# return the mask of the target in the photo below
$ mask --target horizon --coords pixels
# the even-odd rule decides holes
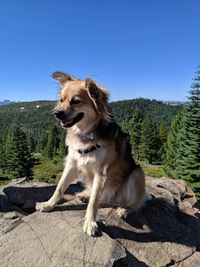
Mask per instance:
[[[189,1],[185,0],[167,1],[152,0],[151,3],[147,0],[134,1],[128,0],[124,3],[120,0],[103,1],[99,2],[90,0],[83,1],[79,0],[59,1],[54,0],[32,1],[19,0],[21,1],[8,0],[2,3],[0,13],[1,33],[0,53],[1,61],[0,69],[1,75],[0,84],[1,100],[8,99],[12,101],[39,101],[45,99],[56,100],[59,86],[50,76],[53,71],[64,71],[82,79],[89,76],[107,88],[111,95],[110,100],[115,101],[133,99],[141,97],[163,101],[187,101],[188,92],[198,66],[200,64],[199,47],[200,38],[198,31],[200,24],[200,4],[198,0]]]
[[[115,102],[120,101],[131,100],[141,98],[152,100],[154,100],[164,102],[186,102],[188,101],[187,96],[186,96],[184,100],[175,99],[173,100],[169,99],[163,100],[165,99],[158,99],[149,97],[137,96],[139,97],[128,98],[112,99],[113,98],[109,97],[109,102]],[[20,100],[4,99],[0,99],[0,103],[7,101],[12,102],[18,103],[21,102],[29,102],[46,101],[58,101],[58,98],[53,98],[51,99],[38,99],[24,100]]]
[[[163,102],[163,103],[167,102],[171,103],[170,102],[174,103],[173,102],[183,103],[181,102],[188,102],[188,100],[187,99],[182,101],[180,100],[166,100],[150,98],[146,97],[147,98],[143,97],[138,97],[134,98],[126,98],[128,99],[124,98],[126,99],[113,100],[109,98],[108,102],[110,103],[114,102],[123,101],[129,101],[133,100],[142,99],[153,101]],[[1,100],[0,98],[0,103],[3,103],[7,101],[9,102],[8,104],[18,103],[22,103],[37,102],[46,102],[44,101],[51,102],[56,102],[59,100],[57,99],[36,99],[36,100],[34,99],[29,101],[17,100],[19,101],[14,101],[7,99],[5,99]]]

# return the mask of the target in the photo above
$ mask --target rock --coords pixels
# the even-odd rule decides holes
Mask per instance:
[[[178,196],[180,195],[180,191],[178,189],[177,185],[176,180],[171,179],[163,177],[162,177],[158,179],[153,179],[153,181],[154,185],[155,185],[160,188],[164,188],[170,192],[174,195]]]
[[[12,230],[20,224],[22,220],[23,215],[19,213],[14,211],[15,212],[0,213],[0,237],[5,234]]]
[[[75,267],[76,266],[103,266],[113,266],[115,262],[126,257],[126,252],[119,242],[110,238],[105,234],[100,238],[91,238],[82,232],[82,223],[84,215],[84,212],[72,211],[63,212],[55,211],[57,212],[45,213],[37,212],[24,218],[22,223],[17,227],[3,236],[0,241],[0,266],[65,266]]]
[[[35,211],[35,206],[36,202],[40,202],[47,201],[52,195],[55,190],[56,186],[55,185],[51,185],[43,182],[33,181],[27,181],[27,180],[23,178],[24,179],[19,179],[13,180],[10,186],[4,188],[3,191],[6,196],[7,196],[9,201],[13,204],[19,206],[22,211],[31,213]],[[78,183],[70,185],[67,191],[68,194],[73,194],[76,192],[82,191],[83,187],[81,183],[77,182]]]
[[[172,262],[180,262],[194,253],[197,249],[200,243],[200,221],[194,217],[179,212],[172,208],[168,210],[166,208],[168,204],[164,203],[162,208],[162,201],[156,199],[151,202],[139,212],[132,215],[124,221],[118,218],[112,210],[104,219],[106,221],[106,225],[102,225],[102,231],[107,233],[110,237],[120,241],[123,246],[140,261],[144,263],[148,266],[156,267],[157,266],[166,266]],[[197,223],[196,231],[192,231],[188,226],[188,224],[192,224]],[[186,220],[189,220],[185,226]]]
[[[1,186],[0,189],[0,213],[3,212],[17,211],[18,212],[23,213],[23,212],[20,208],[20,207],[16,205],[17,204],[11,202],[8,195],[5,195],[4,190],[5,189],[11,186],[12,185],[16,185],[22,181],[23,180],[24,182],[24,178],[20,179],[19,179],[11,181],[8,186]]]
[[[54,190],[55,186],[37,182],[31,182],[24,180],[12,182],[12,185],[2,189],[8,204],[7,211],[11,206],[18,207],[22,214],[13,209],[9,212],[0,212],[0,266],[51,266],[88,266],[100,266],[129,267],[133,266],[144,267],[162,267],[166,266],[183,267],[199,267],[200,257],[200,230],[199,209],[192,207],[196,202],[195,196],[191,189],[182,181],[165,178],[155,179],[147,176],[147,187],[152,197],[141,210],[130,215],[127,219],[123,220],[116,215],[115,209],[100,206],[98,214],[98,224],[103,236],[96,238],[92,238],[83,233],[82,228],[86,205],[76,198],[74,194],[83,190],[82,184],[78,182],[70,186],[65,197],[66,202],[57,205],[53,211],[48,213],[34,212],[35,201],[43,201],[49,198]],[[25,211],[32,214],[24,216]]]
[[[147,188],[149,193],[154,197],[160,198],[164,198],[170,202],[172,205],[174,202],[174,197],[172,193],[164,188],[157,187],[156,185],[152,184],[152,182],[148,183],[147,181]]]
[[[190,214],[194,214],[195,213],[194,209],[192,212],[192,206],[197,203],[197,200],[195,195],[191,188],[187,185],[185,181],[181,180],[175,180],[168,178],[163,177],[158,179],[157,179],[150,177],[146,177],[146,182],[148,190],[153,196],[158,197],[163,197],[173,204],[177,204],[181,210],[185,212]]]
[[[194,254],[189,257],[179,264],[179,267],[191,267],[189,266],[193,267],[198,266],[200,265],[200,252],[195,252]]]

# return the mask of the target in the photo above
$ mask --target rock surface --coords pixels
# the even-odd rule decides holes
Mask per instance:
[[[163,266],[200,267],[200,214],[198,209],[193,207],[197,201],[194,194],[184,181],[165,178],[155,179],[147,177],[147,187],[153,199],[148,201],[140,211],[132,214],[125,220],[120,219],[112,208],[99,207],[98,223],[102,233],[101,237],[92,238],[83,233],[82,228],[86,205],[75,198],[73,193],[82,191],[83,187],[81,183],[77,183],[70,186],[64,198],[72,201],[60,203],[52,212],[46,213],[35,212],[35,202],[48,200],[56,186],[34,181],[29,182],[24,179],[17,180],[5,187],[0,188],[0,266],[29,266],[67,266],[72,267],[112,266],[116,267],[141,266],[159,267]]]

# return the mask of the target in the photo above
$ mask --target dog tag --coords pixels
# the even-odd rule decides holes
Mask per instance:
[[[94,141],[94,134],[92,133],[88,133],[90,134],[87,134],[82,137],[83,141]]]

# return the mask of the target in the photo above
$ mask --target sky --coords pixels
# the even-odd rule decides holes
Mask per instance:
[[[194,0],[27,0],[0,0],[0,101],[6,99],[15,101],[50,100],[57,99],[59,85],[51,77],[52,71],[64,71],[82,79],[86,77],[91,77],[110,91],[112,101],[123,99],[130,99],[140,97],[162,100],[176,100],[185,101],[194,74],[200,62],[200,0]]]

